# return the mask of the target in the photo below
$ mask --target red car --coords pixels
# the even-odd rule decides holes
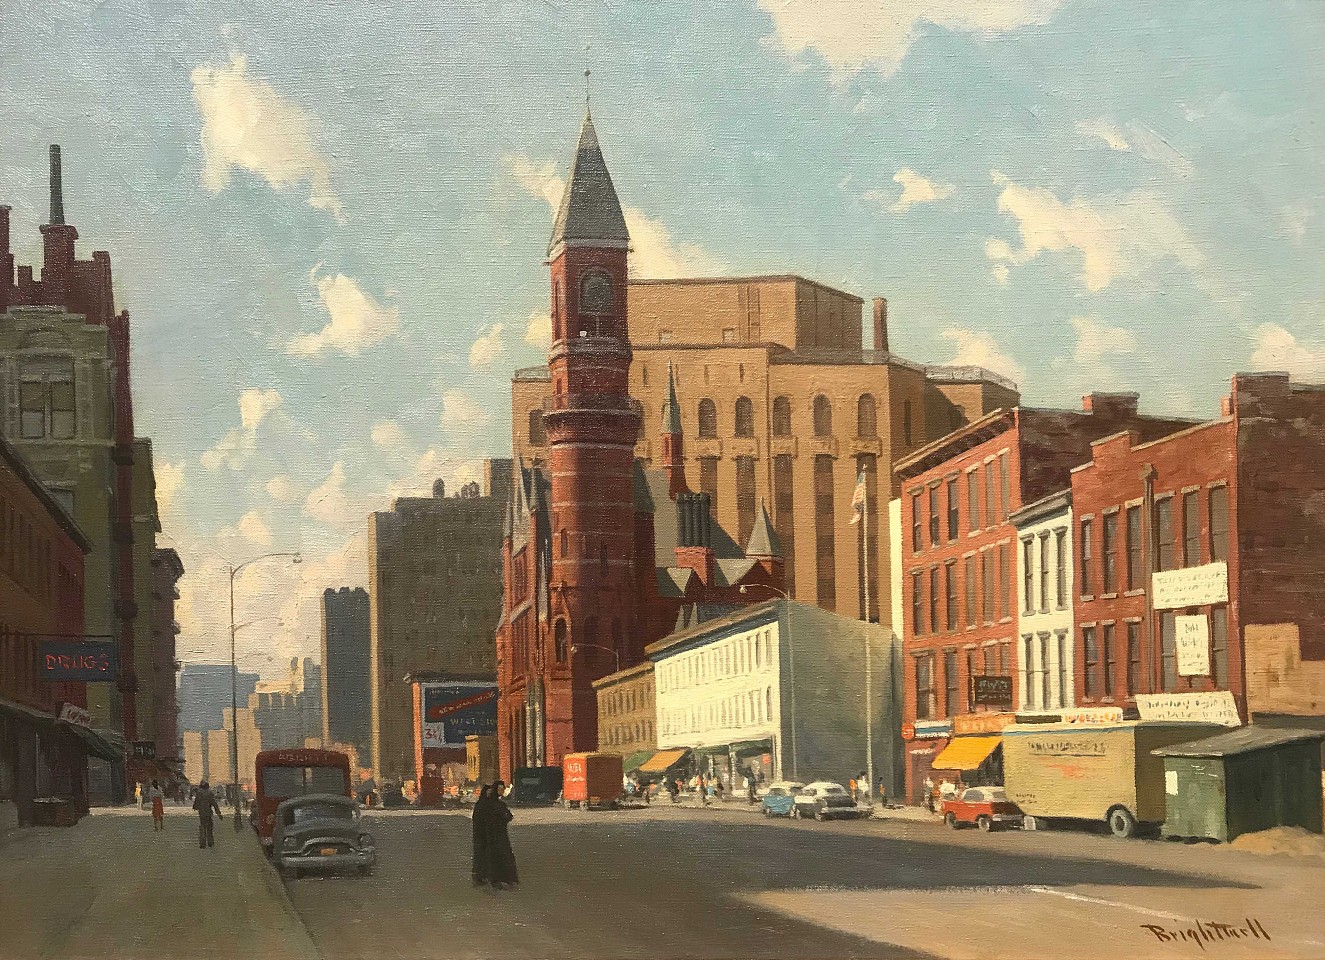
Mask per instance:
[[[959,797],[942,801],[941,811],[945,822],[954,829],[973,824],[983,831],[989,831],[999,826],[1020,826],[1023,819],[1022,811],[1013,803],[1007,800],[1003,787],[975,787],[966,789]]]

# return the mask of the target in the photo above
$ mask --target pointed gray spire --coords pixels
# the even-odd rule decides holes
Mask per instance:
[[[604,160],[590,115],[586,112],[567,184],[555,222],[548,250],[549,258],[564,243],[588,242],[602,245],[624,247],[629,243],[629,237],[619,200]]]
[[[664,435],[669,434],[680,435],[682,431],[679,403],[677,398],[673,364],[669,360],[668,369],[668,393],[666,402],[664,406],[662,420],[662,431]]]
[[[762,499],[761,499],[757,518],[745,551],[746,557],[782,557],[780,540],[771,522]]]
[[[65,224],[62,189],[61,147],[53,143],[49,148],[50,160],[50,199],[49,224],[58,225]]]

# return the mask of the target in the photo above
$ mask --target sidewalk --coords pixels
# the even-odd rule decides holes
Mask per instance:
[[[228,818],[217,823],[215,848],[205,851],[197,846],[197,817],[184,807],[167,807],[166,832],[153,834],[150,816],[132,807],[97,810],[73,828],[31,828],[11,833],[0,851],[6,880],[0,886],[0,953],[6,958],[68,958],[72,960],[126,960],[270,958],[274,960],[315,960],[319,955],[250,828],[236,834]]]

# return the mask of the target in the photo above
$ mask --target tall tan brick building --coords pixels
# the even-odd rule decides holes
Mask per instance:
[[[666,401],[669,363],[674,370],[684,436],[685,470],[692,487],[712,496],[717,521],[743,548],[753,529],[761,500],[766,503],[782,545],[791,595],[852,618],[864,614],[861,527],[851,524],[851,500],[859,469],[866,472],[870,509],[868,542],[871,617],[885,623],[890,618],[884,597],[890,580],[885,504],[896,492],[890,481],[893,463],[931,441],[995,409],[1018,404],[1014,383],[981,368],[933,366],[906,361],[888,351],[887,301],[875,299],[872,314],[874,350],[863,348],[863,299],[797,276],[630,282],[627,295],[631,360],[629,393],[644,417],[634,454],[648,465],[658,465],[662,451],[655,425]],[[547,366],[518,370],[513,380],[513,450],[528,461],[545,462],[548,453],[542,413],[550,407],[552,390]],[[885,486],[880,490],[880,460]]]
[[[431,498],[397,498],[391,511],[370,514],[368,531],[371,725],[368,762],[377,777],[402,779],[414,776],[414,718],[411,685],[405,681],[406,674],[441,671],[496,677],[496,657],[492,631],[502,610],[502,527],[512,481],[511,460],[493,460],[488,462],[483,484],[470,484],[449,498],[439,480]]]

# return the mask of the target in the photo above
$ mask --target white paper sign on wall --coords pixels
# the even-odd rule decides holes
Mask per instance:
[[[1180,676],[1210,676],[1210,634],[1208,617],[1203,614],[1191,616],[1175,616],[1175,632],[1177,667]]]
[[[1233,727],[1241,726],[1241,721],[1233,694],[1228,691],[1210,691],[1151,694],[1137,694],[1135,698],[1140,719],[1144,721],[1213,723]]]
[[[1154,608],[1158,610],[1175,609],[1228,602],[1227,565],[1222,561],[1199,566],[1153,573]]]

